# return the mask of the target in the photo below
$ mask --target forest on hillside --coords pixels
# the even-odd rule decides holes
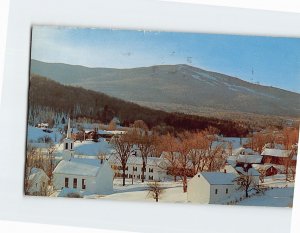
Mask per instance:
[[[88,119],[92,121],[107,124],[116,116],[120,121],[120,126],[128,126],[137,120],[142,120],[151,128],[155,128],[163,133],[170,132],[180,132],[185,130],[194,131],[203,130],[210,126],[219,129],[220,133],[226,136],[233,136],[240,137],[249,134],[249,127],[246,123],[193,115],[189,115],[182,113],[171,113],[159,110],[156,110],[145,107],[97,92],[84,89],[80,87],[67,86],[40,76],[33,74],[30,79],[29,93],[28,98],[28,124],[35,125],[41,121],[50,123],[54,121],[55,116],[60,115],[67,115],[76,120],[84,119]]]

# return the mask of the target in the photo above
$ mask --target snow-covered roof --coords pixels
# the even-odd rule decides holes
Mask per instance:
[[[98,130],[97,133],[103,135],[119,135],[124,134],[127,132],[123,130]]]
[[[53,172],[53,174],[67,174],[71,175],[90,176],[97,176],[98,172],[99,172],[101,167],[99,163],[99,166],[88,164],[86,160],[78,159],[73,159],[69,161],[62,160],[59,163],[56,167]]]
[[[267,149],[264,149],[261,155],[264,155],[276,157],[289,157],[289,156],[291,152],[290,150],[273,149],[271,149],[265,148]]]
[[[236,156],[240,154],[244,149],[243,147],[240,147],[232,150],[232,155],[234,156],[235,155]]]
[[[227,164],[223,167],[225,168],[220,169],[220,172],[226,173],[224,172],[229,173],[233,173],[237,174],[237,172],[235,168],[231,164]]]
[[[44,178],[43,177],[46,179],[49,179],[45,172],[42,169],[33,167],[34,168],[31,168],[29,176],[29,180],[32,181],[40,181]]]
[[[257,176],[261,175],[260,174],[255,168],[252,168],[248,169],[248,172],[245,171],[243,167],[236,167],[235,169],[240,173],[244,175]]]
[[[110,144],[104,140],[100,138],[99,142],[88,141],[84,141],[80,142],[78,141],[74,142],[74,151],[75,155],[82,155],[93,156],[97,156],[101,153],[108,154],[112,153],[114,150]],[[57,154],[63,153],[64,148],[62,143],[57,150]]]
[[[127,161],[127,165],[142,165],[143,163],[142,157],[136,156],[134,156],[130,155]],[[150,166],[156,166],[160,164],[160,163],[164,161],[165,160],[157,157],[148,157],[147,160],[147,165]],[[120,163],[120,162],[117,155],[113,154],[114,155],[110,155],[109,159],[107,160],[111,163],[117,164]]]
[[[242,163],[251,163],[249,164],[255,163],[257,164],[261,163],[262,160],[262,156],[258,155],[241,155],[243,154],[239,155],[238,156],[236,161]]]
[[[237,176],[233,173],[229,173],[215,172],[202,172],[198,174],[198,176],[201,175],[212,185],[229,185],[234,184],[234,180]]]
[[[252,165],[255,169],[259,170],[261,169],[266,170],[270,168],[270,167],[274,167],[275,168],[281,172],[283,172],[285,169],[284,165],[280,165],[268,164],[254,164]]]

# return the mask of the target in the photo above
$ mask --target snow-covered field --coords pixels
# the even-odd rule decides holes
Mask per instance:
[[[38,140],[42,140],[45,137],[50,137],[54,143],[56,143],[60,141],[62,137],[62,135],[59,131],[59,130],[55,128],[51,129],[52,133],[44,132],[42,128],[32,127],[34,126],[28,126],[27,137],[28,142],[34,142],[36,143],[40,141]]]
[[[293,202],[293,198],[294,188],[290,187],[286,188],[275,188],[268,190],[263,194],[258,194],[249,198],[245,199],[238,203],[236,204],[238,205],[251,206],[261,206],[282,207],[291,207]]]
[[[126,185],[122,186],[122,179],[114,179],[114,193],[110,195],[104,196],[95,195],[85,196],[85,198],[100,198],[112,200],[125,201],[143,201],[156,202],[151,195],[148,190],[148,183],[146,180],[144,183],[140,182],[136,182],[132,185],[130,179],[126,180]],[[161,186],[164,190],[160,197],[159,202],[174,203],[187,203],[187,193],[183,193],[182,182],[162,182]]]
[[[266,186],[271,187],[265,193],[261,194],[255,194],[255,190],[250,192],[251,196],[242,200],[237,202],[236,205],[251,206],[259,206],[282,207],[291,207],[293,201],[294,183],[290,182],[285,182],[282,176],[277,176],[277,178],[271,177],[267,178]],[[134,182],[133,186],[128,178],[126,181],[126,185],[122,186],[122,179],[114,179],[114,193],[110,195],[105,196],[95,195],[89,195],[84,197],[86,198],[105,199],[121,201],[140,201],[155,202],[154,198],[149,194],[148,187],[148,182],[143,183],[141,182]],[[169,203],[187,203],[187,193],[183,192],[182,184],[179,180],[178,182],[169,181],[167,182],[162,182],[161,185],[164,190],[158,202]],[[237,191],[236,195],[234,196],[237,200],[244,195],[244,191]],[[227,203],[225,200],[223,204]]]

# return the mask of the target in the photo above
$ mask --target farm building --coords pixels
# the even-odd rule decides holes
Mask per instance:
[[[188,201],[193,203],[210,204],[217,204],[229,198],[236,190],[236,186],[234,180],[236,179],[237,175],[233,173],[211,172],[201,172],[196,175],[188,182],[187,197]]]
[[[290,161],[292,166],[295,166],[296,164],[296,159],[294,159],[294,155],[293,155],[291,150],[272,149],[271,149],[265,148],[267,149],[264,149],[261,155],[263,156],[262,162],[265,164],[268,163],[272,164],[283,165]]]

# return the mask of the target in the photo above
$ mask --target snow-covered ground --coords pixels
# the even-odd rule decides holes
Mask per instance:
[[[264,185],[270,188],[262,194],[255,194],[255,190],[249,191],[250,197],[244,199],[243,197],[240,202],[240,198],[244,196],[244,191],[237,191],[229,200],[225,200],[220,204],[232,204],[250,206],[261,206],[284,207],[288,207],[292,206],[294,187],[293,189],[294,183],[292,182],[286,182],[284,177],[281,175],[273,177],[267,177]],[[141,182],[134,181],[133,186],[130,179],[126,179],[126,185],[122,187],[122,179],[114,179],[114,193],[110,195],[105,196],[95,195],[88,195],[84,197],[86,198],[105,199],[121,201],[142,201],[153,202],[155,201],[149,193],[148,188],[148,182],[143,183]],[[171,203],[187,203],[187,193],[183,193],[182,182],[167,181],[169,182],[161,182],[161,186],[164,190],[158,202]]]
[[[156,202],[151,195],[148,190],[148,183],[146,180],[144,183],[135,181],[133,185],[131,184],[131,180],[127,179],[126,181],[126,185],[122,187],[122,179],[114,179],[114,193],[106,196],[94,195],[85,196],[85,198],[100,198],[112,200],[125,201],[143,201]],[[161,182],[161,186],[164,190],[159,199],[159,202],[172,203],[187,203],[187,193],[183,193],[182,182]]]
[[[42,142],[41,140],[45,137],[50,137],[54,143],[58,143],[61,139],[63,135],[59,132],[59,130],[55,128],[51,129],[52,133],[44,132],[42,128],[32,127],[34,126],[28,126],[27,137],[27,141],[31,143],[34,142],[32,143]]]
[[[291,207],[293,202],[293,198],[294,188],[290,187],[286,188],[275,188],[268,190],[263,194],[258,194],[249,198],[243,200],[238,203],[236,204],[238,205],[251,206],[261,206],[282,207]]]

